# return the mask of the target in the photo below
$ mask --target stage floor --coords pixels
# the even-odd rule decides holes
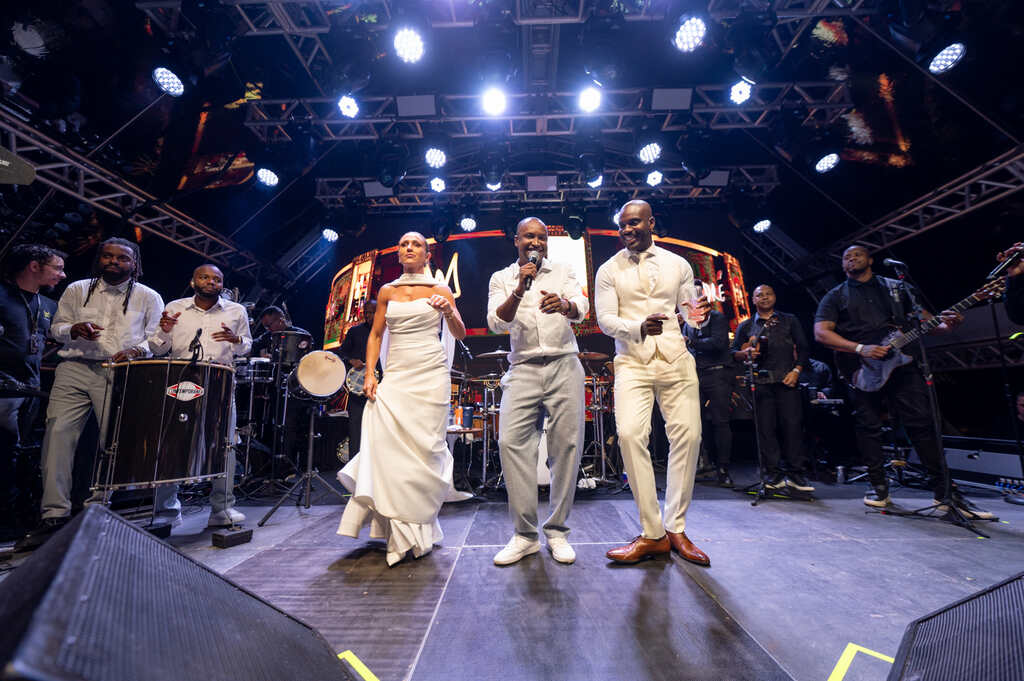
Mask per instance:
[[[867,651],[892,657],[909,621],[1024,569],[1024,509],[993,498],[977,500],[1002,516],[1001,522],[981,524],[993,537],[987,541],[949,523],[865,514],[859,486],[819,486],[819,501],[768,501],[752,509],[748,499],[734,492],[698,485],[688,517],[688,535],[711,556],[712,567],[700,568],[673,557],[625,567],[608,563],[603,552],[639,534],[634,505],[628,495],[581,493],[570,517],[578,560],[571,567],[556,563],[545,550],[507,568],[494,567],[491,556],[507,541],[510,531],[504,503],[472,501],[446,505],[441,517],[445,543],[426,557],[387,568],[381,542],[336,536],[340,506],[283,507],[264,528],[256,528],[253,543],[225,550],[211,548],[203,512],[187,516],[170,541],[180,549],[319,629],[338,652],[350,650],[382,681],[423,680],[590,680],[605,679],[875,681],[888,675],[889,663]],[[914,507],[926,499],[922,493],[901,490],[894,496]],[[254,527],[265,507],[246,507],[247,526]]]

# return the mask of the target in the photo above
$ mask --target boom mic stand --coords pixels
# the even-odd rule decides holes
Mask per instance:
[[[881,509],[876,512],[903,517],[939,518],[964,528],[982,537],[990,538],[990,535],[979,530],[954,502],[952,492],[953,486],[942,438],[937,398],[927,353],[923,341],[919,346],[921,351],[919,366],[924,375],[926,385],[933,430],[939,450],[940,473],[943,486],[942,498],[936,503],[916,509],[905,511],[901,510]],[[900,284],[900,288],[907,296],[910,302],[914,319],[919,323],[925,322],[924,310],[913,290],[907,284],[908,271],[905,265],[895,266]],[[944,515],[938,516],[931,512],[944,509],[947,511]]]

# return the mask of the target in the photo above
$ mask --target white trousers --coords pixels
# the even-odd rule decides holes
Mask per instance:
[[[657,357],[646,364],[627,356],[619,355],[614,360],[615,377],[614,392],[617,433],[630,487],[638,507],[644,538],[660,539],[667,529],[673,532],[683,532],[685,527],[685,515],[691,499],[701,439],[700,402],[695,360],[688,352],[671,363]],[[659,507],[654,472],[648,448],[651,426],[651,412],[656,400],[665,422],[669,448],[663,521]]]

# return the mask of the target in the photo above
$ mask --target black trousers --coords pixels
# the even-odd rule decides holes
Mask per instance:
[[[790,388],[781,383],[758,384],[755,391],[757,415],[757,426],[765,473],[772,475],[781,473],[780,460],[783,450],[789,470],[799,472],[803,469],[805,459],[802,434],[802,410],[800,388]]]
[[[366,401],[365,397],[358,396],[350,393],[348,398],[347,409],[349,416],[348,433],[349,431],[349,458],[354,457],[360,451],[362,417]]]
[[[885,459],[882,448],[882,414],[884,406],[888,402],[889,413],[898,415],[924,467],[936,480],[935,492],[940,493],[944,492],[940,469],[941,446],[936,435],[929,405],[928,389],[920,369],[914,363],[896,369],[881,390],[877,392],[864,392],[851,388],[851,397],[854,408],[855,429],[857,444],[864,462],[868,469],[869,480],[874,485],[881,485],[885,483],[884,465]]]
[[[705,434],[712,432],[714,440],[714,463],[721,468],[728,468],[731,460],[732,438],[730,419],[732,383],[734,379],[732,369],[720,368],[710,370],[698,371],[699,387],[701,406],[701,418],[704,423],[702,445],[708,451],[712,450],[707,446],[708,440]]]

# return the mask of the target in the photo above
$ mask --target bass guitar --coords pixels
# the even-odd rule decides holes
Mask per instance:
[[[852,385],[859,390],[866,392],[876,392],[882,389],[890,377],[894,370],[913,361],[912,357],[902,352],[902,348],[906,347],[941,324],[942,320],[938,317],[932,317],[914,329],[905,332],[896,326],[875,344],[888,348],[888,354],[883,359],[876,359],[859,356],[859,366],[852,373]],[[950,309],[959,313],[986,299],[1001,296],[1006,288],[1003,278],[990,282],[967,297],[953,305]]]

